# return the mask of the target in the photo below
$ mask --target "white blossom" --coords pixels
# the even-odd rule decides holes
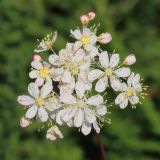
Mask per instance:
[[[85,50],[90,51],[92,50],[92,47],[94,47],[97,41],[97,37],[94,32],[93,32],[88,28],[84,27],[82,30],[82,31],[78,29],[74,30],[75,31],[71,30],[71,35],[76,39],[77,39],[78,42],[83,46]]]
[[[39,90],[38,86],[34,83],[30,83],[28,87],[28,91],[30,95],[31,96],[26,95],[18,96],[17,100],[21,105],[26,106],[28,107],[27,111],[25,115],[26,118],[31,119],[35,117],[37,115],[38,118],[43,122],[47,121],[48,119],[48,115],[46,107],[46,103],[48,98],[48,96],[52,91],[52,85],[51,85],[47,83]]]
[[[107,51],[103,51],[99,56],[99,61],[101,66],[101,70],[99,69],[95,69],[91,70],[88,76],[88,78],[90,81],[94,81],[94,80],[98,79],[98,82],[96,83],[95,90],[98,92],[103,92],[108,86],[108,82],[110,79],[111,87],[116,91],[117,91],[121,83],[119,78],[121,78],[128,77],[130,74],[130,69],[126,67],[119,68],[118,66],[119,62],[119,54],[115,54],[115,53],[111,55],[110,60]]]
[[[52,71],[53,79],[56,81],[61,81],[64,83],[70,83],[72,79],[72,75],[73,77],[77,77],[77,76],[80,71],[80,70],[84,70],[88,68],[90,65],[90,57],[87,57],[85,54],[85,52],[82,48],[81,50],[78,42],[73,44],[72,43],[68,43],[65,49],[60,50],[59,55],[55,55],[53,54],[49,56],[49,62],[54,66],[56,67],[52,69]]]
[[[97,127],[93,127],[97,129],[99,127],[95,125],[98,123],[97,122],[97,118],[100,118],[105,115],[107,111],[105,106],[103,104],[103,97],[99,95],[96,95],[89,98],[88,99],[84,98],[74,97],[73,95],[69,95],[68,94],[64,95],[60,95],[60,100],[65,104],[64,108],[61,112],[59,120],[60,120],[60,123],[57,120],[57,123],[61,124],[63,123],[61,122],[65,122],[67,123],[73,120],[73,126],[80,128],[83,134],[86,135],[90,133],[92,126],[93,125]]]
[[[135,75],[133,72],[128,79],[127,81],[127,85],[125,82],[121,84],[121,85],[119,89],[122,93],[119,94],[115,100],[115,103],[120,106],[121,109],[123,109],[127,107],[128,103],[128,100],[134,109],[135,105],[139,103],[139,97],[142,91],[142,87],[139,81],[140,81],[140,75],[138,74]]]
[[[57,31],[55,31],[55,32],[48,35],[40,42],[38,46],[38,47],[33,51],[37,53],[49,50],[52,50],[53,45],[57,38]]]
[[[62,133],[61,132],[57,126],[55,125],[53,126],[47,130],[46,138],[53,141],[57,139],[58,138],[62,139],[63,137]]]

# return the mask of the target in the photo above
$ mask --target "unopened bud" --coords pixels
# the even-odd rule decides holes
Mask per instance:
[[[103,44],[104,44],[108,43],[112,41],[112,37],[111,34],[106,32],[107,33],[103,33],[98,37],[98,41]]]
[[[83,25],[87,25],[89,21],[89,20],[88,16],[84,15],[83,14],[80,18],[80,20]]]
[[[32,56],[32,60],[35,61],[41,61],[42,60],[41,56],[40,56],[36,54]]]
[[[89,12],[87,15],[89,19],[89,20],[93,20],[94,19],[96,15],[95,12]]]
[[[27,117],[22,117],[20,120],[20,126],[24,128],[25,127],[29,126],[30,122],[30,119],[26,118]]]
[[[131,54],[127,56],[124,61],[123,64],[130,65],[134,64],[136,62],[136,58],[134,54]]]

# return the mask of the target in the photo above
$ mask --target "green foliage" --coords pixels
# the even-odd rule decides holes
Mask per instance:
[[[19,119],[25,112],[16,101],[17,95],[27,92],[27,84],[29,83],[28,72],[30,69],[30,64],[33,51],[37,44],[36,39],[41,38],[52,31],[56,30],[59,32],[58,39],[55,44],[55,51],[65,46],[66,41],[73,41],[68,37],[70,28],[74,28],[80,25],[78,19],[80,15],[89,11],[95,11],[97,15],[95,22],[101,22],[100,32],[109,31],[113,36],[113,42],[103,48],[111,51],[115,50],[120,53],[123,59],[130,52],[134,52],[137,58],[137,62],[132,68],[135,72],[139,72],[143,76],[145,85],[149,85],[148,94],[150,95],[138,105],[136,110],[132,110],[130,106],[125,110],[120,110],[117,106],[113,106],[108,109],[113,113],[109,117],[113,120],[111,125],[106,124],[101,132],[107,155],[109,160],[156,160],[160,159],[160,112],[159,108],[160,104],[159,98],[160,94],[160,76],[159,72],[160,66],[160,55],[159,50],[160,38],[160,25],[159,16],[160,4],[159,0],[133,0],[135,1],[127,0],[93,0],[95,1],[88,0],[84,1],[78,0],[1,0],[0,5],[0,78],[0,147],[0,160],[44,160],[100,160],[101,158],[94,133],[86,137],[82,136],[77,130],[63,128],[65,139],[52,142],[45,139],[45,130],[38,132],[40,127],[37,123],[30,127],[25,129],[20,128],[19,123]]]

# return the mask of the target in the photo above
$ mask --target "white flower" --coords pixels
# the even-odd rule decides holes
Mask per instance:
[[[63,110],[61,111],[59,121],[57,121],[57,123],[62,124],[62,122],[66,122],[67,124],[71,122],[73,119],[73,125],[76,127],[80,127],[82,132],[84,135],[88,135],[90,133],[92,126],[92,124],[97,131],[99,130],[97,124],[97,117],[98,119],[105,115],[107,111],[105,106],[103,104],[103,97],[99,95],[96,95],[89,98],[88,99],[84,98],[76,98],[72,95],[67,94],[65,95],[60,95],[60,99],[65,105]]]
[[[79,49],[80,47],[78,42],[73,44],[72,43],[68,43],[66,47],[66,49],[62,49],[59,53],[59,55],[53,55],[55,54],[50,55],[49,60],[50,63],[54,66],[55,66],[52,71],[53,79],[56,81],[61,81],[64,83],[70,83],[72,79],[72,75],[73,77],[77,77],[77,76],[80,71],[80,70],[84,70],[90,66],[90,58],[88,57],[86,57],[85,52],[83,49]]]
[[[140,81],[140,76],[141,75],[137,74],[135,76],[133,72],[129,77],[127,81],[127,85],[126,83],[122,83],[121,87],[118,89],[123,92],[119,94],[115,100],[115,103],[120,106],[121,109],[123,109],[127,107],[128,103],[128,101],[130,102],[133,108],[135,108],[135,106],[138,102],[139,104],[139,95],[140,95],[142,91],[142,87],[139,81]]]
[[[72,37],[73,36],[76,40],[77,38],[78,43],[79,41],[82,46],[83,44],[84,49],[88,51],[92,50],[92,47],[94,47],[97,41],[97,37],[94,32],[92,32],[89,28],[85,28],[85,26],[82,30],[82,31],[78,29],[74,30],[75,31],[71,30]]]
[[[51,92],[53,88],[51,84],[50,83],[46,83],[41,89],[40,91],[38,87],[35,83],[30,83],[28,87],[28,91],[31,96],[24,95],[20,96],[18,96],[17,101],[22,105],[27,106],[28,109],[25,116],[26,118],[31,119],[38,115],[38,118],[43,122],[47,121],[48,119],[48,114],[46,108],[46,104],[48,96]]]
[[[61,132],[57,126],[55,125],[53,126],[47,130],[46,138],[52,140],[53,141],[57,139],[57,138],[61,138],[62,140],[63,136]]]
[[[135,63],[136,62],[136,58],[134,54],[131,54],[127,56],[124,61],[123,64],[127,65],[131,65]]]
[[[38,52],[37,53],[49,50],[52,50],[52,47],[57,38],[57,31],[55,32],[50,34],[42,40],[38,46],[34,51],[34,52]]]
[[[36,79],[35,82],[38,86],[41,86],[46,82],[44,81],[49,82],[51,83],[51,78],[52,76],[50,67],[52,66],[48,63],[43,61],[44,62],[36,61],[32,61],[31,64],[32,68],[33,67],[30,73],[29,72],[29,77],[32,79]]]
[[[48,63],[44,61],[41,62],[37,61],[32,61],[31,64],[32,68],[30,74],[29,72],[29,77],[32,79],[36,79],[35,82],[38,86],[42,86],[46,81],[46,83],[48,82],[52,83],[52,78],[55,82],[56,81],[60,80],[58,78],[60,75],[62,71],[63,70],[52,67],[51,69],[51,65]]]
[[[121,77],[128,77],[130,74],[130,69],[126,67],[119,68],[118,66],[119,62],[119,54],[112,54],[112,55],[109,61],[109,57],[107,51],[103,52],[99,55],[99,60],[102,68],[101,68],[102,70],[97,69],[91,70],[88,76],[88,79],[91,81],[95,81],[93,80],[99,79],[97,83],[96,82],[95,90],[98,92],[103,92],[108,86],[108,82],[110,79],[111,87],[116,91],[117,91],[121,83],[119,79]]]

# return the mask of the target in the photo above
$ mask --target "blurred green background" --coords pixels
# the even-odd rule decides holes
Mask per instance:
[[[30,81],[28,75],[30,68],[30,64],[33,51],[37,44],[36,39],[41,38],[52,31],[56,30],[59,32],[58,39],[55,44],[56,51],[65,46],[66,41],[71,41],[69,30],[74,28],[80,25],[79,18],[80,15],[89,11],[95,11],[97,14],[95,23],[101,22],[99,33],[107,31],[111,33],[113,37],[112,43],[103,48],[111,51],[115,50],[121,54],[122,59],[130,53],[134,53],[137,58],[137,63],[131,67],[134,72],[139,72],[144,79],[144,83],[149,86],[148,91],[148,96],[142,101],[142,105],[138,105],[136,111],[129,107],[125,110],[120,110],[118,106],[114,106],[109,109],[112,113],[109,117],[113,120],[111,125],[106,124],[101,131],[101,135],[104,143],[108,160],[160,160],[160,65],[160,0],[67,0],[0,0],[0,160],[93,160],[102,160],[94,133],[86,137],[81,134],[75,129],[69,129],[61,127],[65,137],[63,140],[58,140],[54,142],[45,139],[45,135],[46,129],[41,129],[41,133],[37,131],[42,127],[37,123],[33,123],[30,127],[23,129],[19,126],[19,119],[25,112],[21,106],[16,101],[17,95],[27,93],[27,86]]]

